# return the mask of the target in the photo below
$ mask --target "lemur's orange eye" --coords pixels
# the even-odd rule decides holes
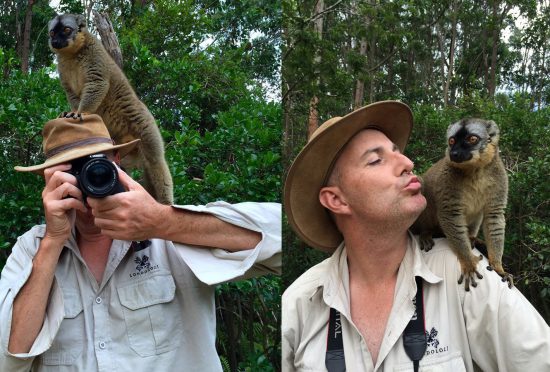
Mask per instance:
[[[467,142],[472,145],[477,144],[479,140],[479,137],[474,135],[472,135],[467,137]]]
[[[50,37],[52,37],[56,34],[55,33],[54,31],[50,31],[49,33]]]
[[[68,27],[65,27],[64,29],[64,33],[68,35],[69,34],[71,33],[72,29]]]
[[[456,141],[454,137],[450,137],[452,138],[449,138],[448,143],[451,147],[453,145],[457,142]]]

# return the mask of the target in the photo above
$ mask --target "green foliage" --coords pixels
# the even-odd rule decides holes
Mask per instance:
[[[47,4],[49,2],[35,1],[32,10],[33,14],[31,28],[31,36],[29,42],[30,56],[30,70],[36,71],[50,64],[51,58],[51,53],[48,46],[47,23],[55,14],[54,10]],[[20,68],[21,42],[22,34],[25,18],[25,14],[29,1],[8,1],[3,3],[0,12],[0,25],[2,29],[2,33],[0,33],[0,48],[13,51],[13,55],[18,55],[18,58],[13,61],[17,63],[11,66],[14,68]],[[5,72],[10,70],[3,69]]]
[[[222,365],[223,372],[231,372],[231,368],[229,363],[226,357],[224,356],[220,356],[220,361]]]
[[[283,291],[291,284],[304,272],[309,268],[329,257],[329,255],[320,251],[310,248],[296,236],[289,226],[285,215],[283,221],[283,242],[284,246],[283,265],[284,268],[282,277],[283,285]]]
[[[169,129],[181,129],[181,119],[197,122],[201,129],[212,129],[215,125],[214,113],[227,110],[241,99],[249,96],[252,89],[258,95],[263,95],[260,85],[273,84],[277,74],[275,61],[277,54],[275,36],[271,28],[258,28],[270,26],[278,16],[273,5],[263,10],[257,9],[256,22],[239,18],[233,13],[225,13],[226,8],[214,2],[204,6],[189,2],[176,3],[167,1],[155,2],[155,12],[150,12],[134,19],[130,27],[121,27],[120,40],[125,62],[125,72],[136,88],[138,94],[151,108],[156,119],[169,125]],[[239,30],[238,36],[231,29],[213,27],[221,22],[230,24]],[[266,26],[261,22],[266,16],[270,20]],[[252,31],[258,33],[257,37],[251,38]],[[255,8],[250,7],[250,12],[255,13]]]
[[[217,125],[214,131],[207,130],[202,136],[198,129],[186,128],[174,133],[174,141],[167,147],[167,156],[173,167],[174,183],[178,186],[175,191],[176,200],[195,203],[204,203],[220,198],[234,202],[248,200],[278,201],[281,187],[280,175],[282,171],[280,156],[280,108],[277,104],[248,99],[235,105],[228,111],[215,115]]]
[[[238,371],[280,371],[280,328],[279,319],[281,288],[281,278],[270,275],[239,282],[225,284],[218,288],[217,303],[218,318],[224,322],[223,331],[218,331],[217,338],[218,350],[232,361],[230,364],[238,364]],[[234,335],[244,335],[238,340]]]
[[[33,174],[17,172],[13,169],[15,165],[29,165],[37,163],[42,160],[41,149],[41,130],[43,123],[50,119],[58,116],[60,112],[67,110],[66,98],[57,80],[50,77],[51,70],[43,69],[30,75],[24,75],[17,71],[13,71],[9,80],[0,80],[0,152],[3,160],[0,164],[0,226],[0,249],[3,253],[0,262],[1,267],[16,238],[33,225],[38,223],[42,220],[41,201],[40,194],[43,184],[41,178]]]
[[[135,84],[137,93],[150,107],[158,121],[166,123],[167,129],[180,129],[182,125],[181,121],[196,122],[203,129],[213,128],[215,124],[214,116],[217,112],[227,110],[241,99],[250,95],[249,85],[252,80],[239,64],[240,55],[234,51],[229,55],[219,51],[214,51],[167,58],[161,58],[156,55],[137,38],[128,39],[123,38],[121,42],[123,46],[127,48],[125,54],[125,70],[129,79],[135,82],[139,81],[139,85]]]

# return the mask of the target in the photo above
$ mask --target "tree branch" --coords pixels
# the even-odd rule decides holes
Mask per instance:
[[[343,0],[338,0],[338,1],[329,7],[322,11],[307,19],[306,19],[305,23],[308,23],[314,21],[325,14],[330,12],[339,5],[342,1]]]

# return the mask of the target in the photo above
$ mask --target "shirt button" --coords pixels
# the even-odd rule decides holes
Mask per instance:
[[[104,342],[99,342],[99,348],[101,349],[105,349],[106,345],[106,343]]]
[[[95,300],[95,301],[97,304],[101,304],[102,303],[102,299],[99,297],[98,296]]]

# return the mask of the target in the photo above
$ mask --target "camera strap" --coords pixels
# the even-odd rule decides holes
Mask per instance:
[[[411,319],[405,329],[403,335],[403,341],[405,352],[413,362],[414,371],[418,372],[419,368],[419,362],[424,355],[427,347],[427,343],[425,331],[423,294],[423,282],[421,276],[416,276],[415,279],[417,287],[417,291],[412,303],[415,307],[415,311]],[[341,321],[341,314],[335,308],[330,308],[329,322],[327,340],[327,348],[325,358],[325,366],[329,372],[342,372],[346,371]]]
[[[424,306],[423,295],[423,281],[420,276],[416,276],[415,279],[417,287],[417,292],[415,298],[412,300],[415,307],[415,311],[411,319],[405,329],[403,335],[403,341],[405,352],[413,362],[414,372],[418,372],[419,368],[419,362],[424,355],[427,348],[427,344],[425,328]]]
[[[135,252],[142,250],[150,246],[151,245],[151,241],[149,240],[144,240],[142,241],[132,241],[130,248]]]
[[[341,324],[341,315],[339,311],[331,307],[330,309],[329,322],[329,326],[327,338],[327,349],[325,358],[325,362],[328,372],[343,372],[346,370]]]

